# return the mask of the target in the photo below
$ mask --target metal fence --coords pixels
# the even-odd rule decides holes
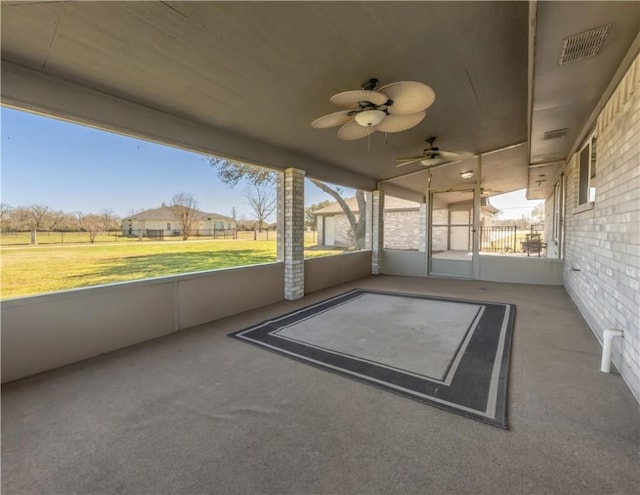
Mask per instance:
[[[514,224],[513,226],[481,226],[480,235],[480,251],[489,252],[516,252],[517,232],[517,228]]]
[[[5,231],[0,233],[0,246],[15,246],[35,244],[42,245],[65,244],[82,244],[91,242],[90,233],[82,231],[37,231],[36,236],[36,243],[32,242],[32,232],[25,232]],[[193,230],[188,238],[194,240],[216,239],[273,240],[277,239],[275,231],[268,232],[264,230],[260,232],[249,231],[245,232],[232,229],[208,229],[206,230]],[[138,233],[125,236],[121,230],[102,232],[95,235],[94,243],[123,242],[133,242],[140,239]],[[154,241],[167,240],[177,240],[182,238],[179,232],[173,232],[167,233],[161,230],[143,231],[141,239]]]
[[[156,240],[175,239],[181,238],[183,234],[178,230],[167,231],[162,229],[145,229],[132,231],[125,236],[128,238],[148,238]],[[236,229],[192,229],[188,237],[190,238],[203,239],[237,239],[237,233]]]

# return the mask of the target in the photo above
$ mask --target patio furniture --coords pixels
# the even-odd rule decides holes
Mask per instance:
[[[525,235],[525,241],[521,241],[521,245],[522,251],[527,253],[527,256],[529,256],[533,253],[537,253],[539,258],[543,249],[546,249],[546,243],[543,242],[542,235],[544,228],[544,224],[532,224],[530,229],[530,233]]]

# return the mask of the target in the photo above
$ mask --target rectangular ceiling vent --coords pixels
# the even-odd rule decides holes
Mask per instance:
[[[564,39],[560,58],[559,65],[563,65],[572,62],[579,61],[597,55],[607,36],[610,25],[605,25],[574,35]]]
[[[563,128],[545,132],[544,135],[544,140],[554,139],[564,137],[568,132],[568,128]]]

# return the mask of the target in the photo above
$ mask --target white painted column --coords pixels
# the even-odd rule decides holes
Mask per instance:
[[[427,203],[421,203],[419,207],[419,242],[418,246],[419,252],[426,252],[426,243],[427,237],[426,233],[427,229]]]
[[[366,215],[365,238],[365,250],[372,250],[372,196],[371,192],[365,192],[365,200],[366,208],[365,206]]]
[[[473,251],[472,262],[472,274],[474,279],[480,279],[480,259],[479,255],[480,243],[480,235],[481,201],[481,191],[482,169],[482,155],[478,155],[477,159],[476,182],[474,190],[473,215],[473,242],[472,247]]]
[[[299,169],[289,168],[284,170],[284,258],[285,280],[284,295],[285,299],[292,300],[304,297],[304,180],[305,172]]]
[[[380,190],[372,191],[372,227],[371,231],[372,245],[372,274],[377,275],[381,273],[382,265],[382,259],[384,244],[384,192]]]
[[[424,221],[425,243],[425,271],[424,275],[428,277],[431,271],[431,256],[432,234],[431,221],[432,223],[432,213],[433,207],[431,199],[431,172],[427,171],[425,182],[425,217]]]

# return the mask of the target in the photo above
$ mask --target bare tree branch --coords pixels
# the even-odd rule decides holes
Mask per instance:
[[[346,201],[341,195],[341,191],[332,189],[331,187],[324,183],[315,179],[309,179],[312,183],[326,193],[333,197],[340,206],[344,213],[350,225],[353,236],[356,249],[363,249],[365,242],[366,218],[366,202],[364,192],[360,190],[356,191],[356,198],[359,209],[357,220],[354,213],[351,209]]]
[[[276,197],[272,183],[265,182],[260,183],[255,183],[252,185],[247,187],[246,192],[247,200],[258,222],[258,230],[262,232],[263,224],[274,211],[276,207]]]
[[[182,192],[173,196],[171,203],[169,206],[173,212],[174,216],[178,222],[183,240],[187,240],[191,234],[193,224],[197,211],[196,209],[198,204],[193,195],[189,193]]]

